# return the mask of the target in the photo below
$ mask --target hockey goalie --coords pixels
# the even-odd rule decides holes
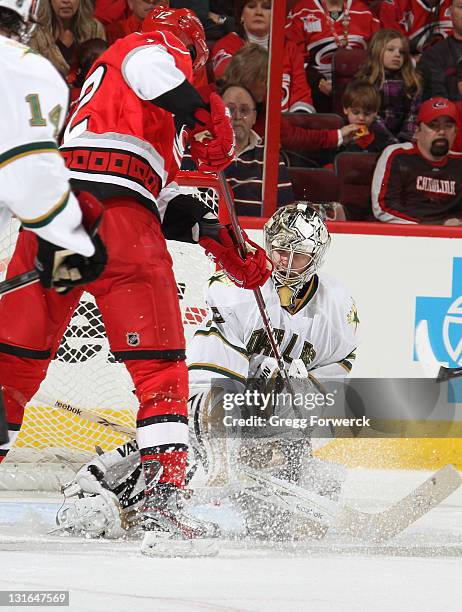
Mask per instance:
[[[251,292],[235,287],[221,271],[210,279],[207,297],[209,316],[194,337],[188,349],[190,392],[188,405],[191,447],[189,452],[188,489],[184,489],[185,505],[166,508],[165,515],[176,516],[179,533],[195,532],[195,498],[203,500],[207,492],[231,503],[241,520],[245,536],[280,539],[323,536],[334,517],[343,474],[341,466],[325,464],[312,456],[310,439],[305,430],[297,439],[269,434],[260,439],[244,440],[227,436],[223,422],[223,394],[219,385],[241,391],[250,388],[268,391],[283,384],[275,360],[271,355],[260,313]],[[274,271],[262,291],[273,327],[288,365],[295,376],[304,378],[316,386],[323,377],[345,377],[351,369],[358,340],[358,320],[356,307],[346,288],[337,280],[318,271],[326,255],[330,242],[329,232],[321,217],[305,203],[300,202],[279,209],[264,227],[266,252],[274,264]],[[161,465],[149,483],[145,480],[136,443],[132,441],[120,447],[96,457],[82,468],[64,489],[66,500],[57,517],[58,531],[116,538],[141,529],[142,516],[137,510],[141,506],[146,490],[157,482],[161,474]],[[292,510],[291,503],[295,508],[298,493],[306,490],[328,510],[307,518]],[[219,535],[221,526],[211,524],[207,536]],[[171,555],[176,547],[170,536],[167,548]],[[158,517],[156,530],[163,532],[162,517]],[[290,494],[281,495],[285,487],[289,487]],[[154,548],[159,555],[158,540]]]

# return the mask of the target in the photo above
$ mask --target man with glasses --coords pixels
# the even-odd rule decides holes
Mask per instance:
[[[257,113],[255,100],[247,89],[241,86],[229,85],[221,92],[222,98],[231,115],[235,139],[235,157],[233,161],[224,171],[230,185],[233,190],[237,213],[241,215],[254,216],[262,216],[262,189],[264,146],[263,139],[252,129],[256,121]],[[286,205],[294,200],[292,186],[287,169],[281,157],[279,163],[278,186],[278,207]],[[190,156],[184,156],[182,169],[195,169]]]

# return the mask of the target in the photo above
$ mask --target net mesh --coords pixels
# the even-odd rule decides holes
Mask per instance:
[[[19,464],[52,462],[82,464],[95,453],[95,444],[107,451],[127,440],[127,436],[116,432],[107,426],[107,421],[117,423],[134,432],[137,403],[131,378],[123,364],[115,361],[110,349],[101,315],[92,296],[85,292],[65,332],[55,359],[51,363],[46,377],[37,393],[26,408],[24,423],[12,449],[0,467],[0,487],[12,488],[11,479],[5,476],[9,466],[16,470]],[[207,279],[213,271],[213,265],[200,246],[176,242],[167,242],[172,256],[185,333],[187,341],[191,338],[197,325],[202,322],[207,312],[204,295]],[[182,173],[178,183],[204,202],[214,211],[218,210],[220,195],[218,185],[213,176],[196,173]],[[13,220],[7,230],[0,237],[0,281],[4,278],[8,261],[14,248],[19,224]],[[91,415],[99,418],[101,425],[74,414],[79,408],[91,411]],[[2,485],[2,478],[7,480],[8,485]],[[16,482],[20,486],[21,479],[17,477]]]

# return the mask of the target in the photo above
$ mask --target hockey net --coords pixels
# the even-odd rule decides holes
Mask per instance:
[[[123,363],[116,362],[110,350],[101,315],[92,296],[85,292],[65,332],[55,359],[51,363],[46,377],[39,390],[26,407],[24,423],[12,449],[0,466],[0,488],[9,490],[28,489],[54,490],[95,453],[95,445],[107,451],[130,438],[116,431],[107,423],[115,423],[122,429],[134,432],[137,403],[131,378]],[[191,339],[195,329],[204,319],[207,311],[204,296],[207,280],[213,271],[213,265],[199,245],[168,241],[168,247],[172,256],[186,339]],[[222,199],[216,175],[193,172],[181,172],[177,181],[183,189],[187,188],[217,213]],[[14,219],[7,230],[0,237],[0,281],[4,278],[8,262],[14,249],[19,224]],[[88,415],[101,423],[90,421],[79,413],[82,408]]]

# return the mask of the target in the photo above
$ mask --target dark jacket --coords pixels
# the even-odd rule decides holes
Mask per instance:
[[[423,100],[437,96],[441,96],[453,101],[462,99],[457,87],[457,82],[462,79],[462,41],[457,40],[451,36],[425,50],[417,66],[423,77],[424,83],[423,96]]]

